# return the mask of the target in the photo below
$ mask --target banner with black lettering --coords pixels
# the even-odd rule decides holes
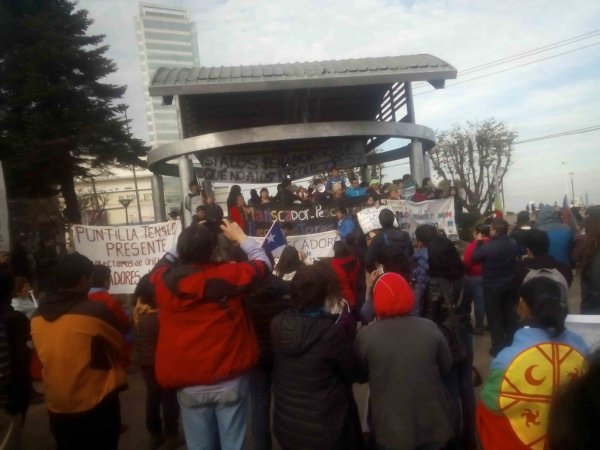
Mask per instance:
[[[206,180],[233,183],[272,183],[281,181],[286,176],[294,180],[329,171],[334,167],[343,168],[358,166],[366,164],[365,144],[360,141],[352,141],[321,151],[304,151],[286,152],[281,154],[265,153],[258,149],[243,154],[233,155],[218,154],[206,156],[199,154],[197,156],[202,166],[198,175]]]
[[[335,241],[339,240],[339,236],[335,230],[325,232],[305,235],[287,236],[287,245],[295,247],[299,252],[302,251],[307,257],[316,258],[314,259],[322,258],[333,257],[333,246]],[[261,246],[264,238],[260,237],[250,237],[253,239]]]
[[[181,231],[181,221],[169,221],[167,222],[147,225],[125,226],[95,226],[73,225],[70,230],[75,250],[91,259],[96,264],[102,264],[111,268],[112,274],[112,283],[111,292],[117,294],[128,294],[133,292],[141,277],[150,271],[155,264],[176,241]]]

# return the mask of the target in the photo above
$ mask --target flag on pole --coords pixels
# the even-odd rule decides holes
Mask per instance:
[[[565,195],[563,199],[563,201],[561,217],[563,223],[569,225],[571,221],[571,213],[568,202],[567,195]]]
[[[504,207],[502,203],[502,200],[499,193],[498,194],[497,190],[494,196],[494,203],[495,217],[498,218],[503,218],[504,214]]]
[[[279,257],[283,250],[286,245],[286,239],[281,226],[279,222],[274,222],[268,232],[265,236],[262,246],[265,251],[271,253],[275,257]]]

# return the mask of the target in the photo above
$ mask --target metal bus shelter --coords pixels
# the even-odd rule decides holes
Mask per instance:
[[[164,105],[176,104],[180,140],[156,147],[148,153],[148,165],[153,174],[153,192],[156,218],[165,218],[161,175],[180,176],[183,193],[187,191],[189,182],[202,166],[203,158],[218,155],[288,155],[312,153],[319,154],[337,149],[342,152],[350,145],[358,157],[353,165],[361,167],[409,158],[412,177],[419,183],[430,171],[425,154],[435,145],[434,130],[416,123],[412,82],[425,82],[437,89],[444,88],[446,80],[456,78],[457,70],[445,61],[428,54],[280,64],[222,67],[158,68],[149,89],[151,96],[160,96]],[[380,147],[391,138],[402,138],[411,141],[403,147],[382,151]]]

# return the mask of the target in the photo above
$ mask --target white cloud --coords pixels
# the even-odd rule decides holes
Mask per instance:
[[[198,2],[173,0],[165,3],[186,7],[197,26],[201,64],[210,66],[284,62],[422,53],[430,53],[446,60],[462,70],[595,30],[600,22],[600,3],[583,0],[570,1],[461,1],[425,0],[420,1],[350,0],[290,0],[268,1],[254,0],[204,1]],[[600,123],[600,45],[440,91],[415,97],[418,122],[435,128],[446,128],[457,122],[495,117],[504,121],[524,139],[592,125]],[[600,203],[600,185],[587,175],[600,164],[597,150],[600,132],[596,132],[517,146],[515,152],[515,164],[505,183],[508,207],[518,209],[525,198],[549,202],[562,197],[564,189],[560,180],[566,171],[560,162],[565,160],[576,174],[576,184],[588,189],[592,200]],[[111,56],[118,64],[119,72],[110,78],[112,82],[129,85],[126,98],[134,118],[134,132],[141,137],[146,137],[143,97],[133,20],[139,8],[135,0],[81,0],[80,6],[89,10],[96,22],[92,27],[93,32],[106,34]],[[600,41],[600,36],[519,61],[476,73],[472,77]]]

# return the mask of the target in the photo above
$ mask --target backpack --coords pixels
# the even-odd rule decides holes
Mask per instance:
[[[556,282],[560,286],[561,290],[561,303],[564,308],[568,313],[568,285],[567,281],[562,273],[555,268],[542,268],[540,269],[529,269],[529,270],[523,281],[523,284],[532,279],[538,277],[543,277],[548,278]]]
[[[455,295],[454,288],[454,284],[447,279],[435,277],[430,282],[436,283],[439,287],[442,297],[442,301],[437,308],[438,312],[435,322],[444,335],[448,343],[453,359],[454,363],[460,363],[465,361],[470,357],[472,352],[468,345],[469,336],[469,331],[461,316],[458,312],[463,304],[466,300],[466,286],[464,280],[461,280],[461,287],[456,302],[454,302]]]

